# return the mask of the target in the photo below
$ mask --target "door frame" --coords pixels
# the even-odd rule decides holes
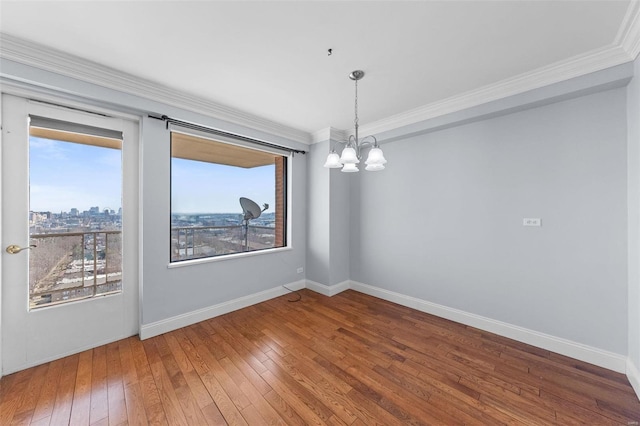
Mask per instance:
[[[123,252],[126,250],[133,258],[128,261],[130,271],[127,275],[129,281],[128,285],[135,294],[135,306],[132,315],[136,320],[135,332],[130,331],[130,335],[139,334],[142,314],[142,225],[141,221],[142,199],[141,189],[142,133],[142,116],[101,107],[98,102],[78,97],[61,94],[48,90],[41,91],[28,89],[20,86],[5,85],[0,92],[0,100],[5,95],[10,95],[34,102],[45,104],[53,108],[59,108],[65,110],[74,110],[108,116],[129,122],[134,130],[129,136],[129,145],[133,144],[136,146],[129,149],[129,155],[136,157],[123,164],[123,206],[127,203],[127,208],[123,210],[123,214],[128,210],[128,238],[123,234]],[[1,247],[0,262],[0,379],[5,373],[3,354],[4,337],[3,328],[3,294],[4,284],[3,279],[5,263],[3,260],[5,247]],[[0,148],[0,189],[4,183],[3,152]],[[3,212],[0,207],[0,241],[5,242],[5,233],[2,228]],[[5,127],[3,112],[4,103],[0,101],[0,130]],[[36,362],[32,365],[26,365],[27,368],[53,360],[54,358]],[[4,133],[0,131],[0,147],[2,147]],[[126,261],[123,257],[123,270]],[[123,142],[123,159],[125,147]],[[128,184],[129,190],[124,190]]]

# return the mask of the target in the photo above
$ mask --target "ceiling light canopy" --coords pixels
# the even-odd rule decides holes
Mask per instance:
[[[341,168],[343,172],[359,172],[358,165],[362,156],[363,149],[371,147],[367,158],[365,162],[367,171],[379,171],[384,169],[387,162],[375,136],[368,136],[360,140],[358,136],[359,123],[358,122],[358,81],[364,77],[364,72],[360,70],[355,70],[348,77],[355,82],[355,118],[354,122],[355,134],[350,136],[348,141],[338,141],[332,148],[324,165],[325,168]],[[346,144],[341,155],[337,154],[335,147],[337,143]]]

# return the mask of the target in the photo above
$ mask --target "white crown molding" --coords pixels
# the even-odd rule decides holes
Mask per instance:
[[[312,134],[312,142],[313,144],[329,140],[336,141],[344,141],[348,139],[349,135],[347,131],[338,129],[332,127],[328,127],[317,131]]]
[[[374,122],[361,126],[360,131],[364,134],[377,134],[438,117],[536,89],[632,61],[633,59],[626,50],[619,46],[613,45],[598,49],[516,76],[429,104]]]
[[[4,33],[0,33],[0,57],[26,65],[104,87],[198,113],[285,138],[307,144],[311,144],[311,135],[307,132],[296,129],[229,107],[146,80],[55,49],[48,48]]]
[[[621,46],[628,54],[634,60],[640,52],[640,0],[632,0],[629,4],[628,8],[617,35],[613,44],[617,46]]]

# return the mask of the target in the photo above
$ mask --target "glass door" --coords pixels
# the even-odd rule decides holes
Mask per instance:
[[[138,313],[137,263],[123,262],[126,253],[137,260],[137,125],[131,121],[48,105],[8,95],[2,97],[3,125],[2,154],[2,236],[3,243],[2,276],[2,370],[5,374],[134,334],[138,331]]]

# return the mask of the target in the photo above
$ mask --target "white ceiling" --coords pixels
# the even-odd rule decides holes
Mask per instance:
[[[359,112],[361,124],[370,123],[516,76],[569,58],[612,45],[622,25],[629,5],[629,1],[366,1],[155,1],[0,1],[0,32],[51,47],[154,82],[306,132],[312,132],[329,127],[348,130],[353,124],[353,83],[347,76],[353,70],[362,68],[367,74],[359,84]]]

